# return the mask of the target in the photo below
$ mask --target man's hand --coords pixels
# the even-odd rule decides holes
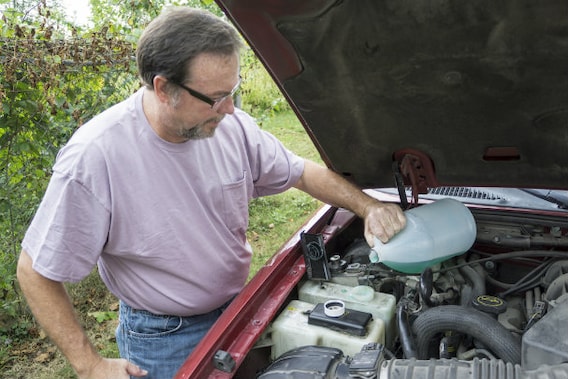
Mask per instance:
[[[131,363],[124,359],[113,359],[101,358],[96,365],[94,365],[87,373],[79,373],[79,379],[130,379],[131,376],[136,377],[143,377],[147,375],[147,371],[142,369],[136,365]]]
[[[364,232],[365,238],[370,247],[374,247],[374,237],[377,237],[381,242],[385,243],[406,226],[406,218],[400,207],[396,204],[388,203],[382,203],[378,201],[374,201],[365,207],[365,216],[364,214],[365,227]]]
[[[350,210],[365,220],[364,236],[368,244],[373,248],[375,236],[384,243],[405,227],[406,223],[406,217],[398,205],[390,203],[383,203],[369,196],[356,186],[326,167],[321,166],[309,160],[305,160],[304,171],[301,177],[294,186],[325,203]]]

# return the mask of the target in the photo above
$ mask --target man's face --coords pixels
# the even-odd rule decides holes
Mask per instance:
[[[159,133],[161,137],[171,142],[184,142],[188,140],[211,137],[225,114],[232,114],[234,110],[234,103],[230,95],[239,83],[239,62],[238,55],[224,56],[209,54],[202,54],[196,58],[191,67],[191,80],[180,84],[178,93],[171,96],[167,109],[159,115],[160,120]],[[210,100],[216,102],[213,106]],[[206,97],[205,101],[201,97]]]

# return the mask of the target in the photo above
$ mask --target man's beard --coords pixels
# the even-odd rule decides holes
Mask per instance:
[[[221,118],[216,118],[208,120],[193,127],[188,129],[183,128],[179,130],[180,137],[189,140],[193,140],[209,138],[213,136],[218,125],[212,128],[208,128],[207,125],[210,123],[217,123],[217,124],[221,121],[223,117],[219,117]]]

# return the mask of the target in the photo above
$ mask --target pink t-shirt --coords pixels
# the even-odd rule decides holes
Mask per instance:
[[[260,129],[251,117],[239,110],[225,117],[213,137],[179,144],[168,143],[157,136],[150,126],[142,110],[142,98],[145,90],[141,89],[128,99],[104,112],[80,128],[58,155],[46,193],[22,243],[23,249],[32,257],[34,269],[46,277],[60,282],[76,282],[88,275],[97,262],[102,280],[117,297],[136,309],[143,309],[154,313],[185,316],[206,313],[222,305],[241,290],[248,275],[252,251],[245,235],[248,224],[248,205],[251,198],[283,192],[297,182],[303,171],[303,160],[286,149],[275,137]]]

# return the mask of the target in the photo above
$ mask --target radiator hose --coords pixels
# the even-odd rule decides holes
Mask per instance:
[[[415,341],[414,341],[408,318],[407,308],[407,304],[405,302],[401,301],[397,307],[396,312],[396,321],[398,329],[400,343],[403,350],[404,358],[416,358]]]
[[[411,327],[415,335],[417,359],[428,359],[432,357],[438,357],[439,339],[435,339],[438,334],[450,331],[461,333],[472,337],[494,353],[499,359],[515,364],[521,364],[521,340],[509,331],[494,318],[476,309],[452,305],[446,305],[428,309],[419,315]],[[434,347],[433,342],[437,343]]]

